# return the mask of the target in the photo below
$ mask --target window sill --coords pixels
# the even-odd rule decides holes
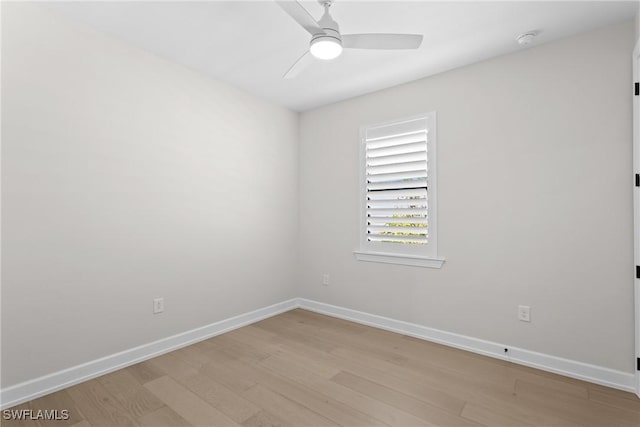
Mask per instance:
[[[446,259],[442,258],[435,258],[420,256],[401,254],[358,251],[354,251],[354,254],[357,260],[362,261],[384,263],[404,265],[429,268],[441,268]]]

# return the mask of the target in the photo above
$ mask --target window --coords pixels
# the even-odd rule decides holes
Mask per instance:
[[[440,268],[445,260],[437,257],[436,188],[436,151],[435,112],[389,123],[363,127],[361,134],[361,215],[360,250],[355,252],[357,259],[364,261],[371,261],[427,267]]]

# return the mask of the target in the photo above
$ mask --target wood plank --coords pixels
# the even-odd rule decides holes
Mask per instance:
[[[587,388],[588,390],[591,384],[581,380],[565,376],[550,372],[544,371],[531,367],[513,363],[509,364],[510,369],[517,371],[524,372],[551,379],[557,381],[561,381],[565,383],[576,385]],[[595,387],[601,387],[598,385],[593,384]],[[602,388],[610,389],[606,387]]]
[[[177,350],[171,353],[171,354],[179,359],[183,362],[187,364],[196,369],[199,369],[206,364],[210,362],[210,358],[205,354],[197,347],[193,346],[189,346],[184,348]]]
[[[274,317],[254,324],[255,327],[260,328],[273,333],[281,337],[284,337],[317,349],[321,351],[330,351],[336,347],[336,345],[317,338],[302,331],[289,323],[276,322]]]
[[[261,360],[269,356],[269,353],[262,349],[237,340],[225,333],[224,335],[219,336],[214,340],[210,341],[211,349],[225,354],[237,360],[241,360],[249,362],[253,362]]]
[[[585,383],[581,381],[572,382],[564,380],[559,375],[551,374],[550,376],[540,375],[538,370],[530,369],[532,368],[523,369],[517,365],[508,368],[507,375],[515,380],[523,380],[529,383],[542,385],[559,393],[572,395],[579,398],[588,398],[588,389]]]
[[[221,362],[214,361],[209,363],[200,370],[199,373],[207,376],[213,380],[225,386],[235,392],[240,394],[256,385],[258,383],[255,379],[237,375],[230,369],[228,369],[227,365],[231,361]]]
[[[313,371],[313,372],[326,378],[330,378],[339,372],[341,369],[335,365],[326,363],[315,359],[302,357],[295,353],[296,352],[287,351],[287,345],[282,344],[271,346],[269,358],[273,356],[285,357],[292,362],[305,365],[307,369]],[[236,338],[249,345],[254,344],[255,346],[255,342],[243,336],[241,336]],[[261,360],[257,362],[260,364]]]
[[[302,386],[297,383],[254,364],[249,364],[239,361],[224,364],[223,369],[233,374],[235,378],[244,378],[248,380],[253,380],[273,391],[331,420],[340,425],[363,426],[369,426],[384,425],[379,420],[358,411],[332,398],[307,387]]]
[[[274,355],[260,362],[260,365],[281,375],[290,378],[306,387],[333,398],[361,412],[369,415],[389,425],[396,426],[414,426],[429,425],[425,421],[403,411],[336,383],[328,380],[321,376],[315,374],[309,370],[305,369],[305,365],[301,365],[288,358],[281,358]]]
[[[290,399],[272,391],[266,387],[260,384],[256,384],[255,386],[243,392],[243,396],[260,406],[264,408],[268,408],[269,412],[275,413],[280,418],[295,426],[336,426],[339,425],[297,403]]]
[[[460,414],[465,403],[464,400],[454,396],[453,394],[445,392],[442,388],[432,386],[427,382],[408,381],[401,378],[396,378],[391,375],[385,375],[378,372],[374,372],[368,371],[366,377],[373,379],[382,378],[382,384],[388,387],[421,400],[429,404],[443,409],[454,414]],[[356,356],[347,350],[337,349],[332,354],[351,354],[351,357]],[[351,364],[350,366],[351,370],[356,370],[360,372],[366,371],[362,367],[358,367]],[[381,370],[384,371],[384,366],[381,362]],[[367,367],[371,366],[374,363],[368,363]],[[401,371],[398,367],[395,372]]]
[[[141,383],[136,379],[130,371],[123,369],[102,376],[95,379],[110,393],[115,396],[123,394],[133,389],[141,387]]]
[[[267,411],[262,410],[244,422],[243,425],[245,427],[286,427],[293,426],[282,419],[274,415]]]
[[[1,423],[2,427],[40,427],[40,423],[36,420],[32,419],[29,412],[33,410],[31,402],[27,402],[7,409],[10,412],[6,413],[8,418],[9,419],[5,419],[5,412],[1,415],[3,415]]]
[[[264,329],[257,327],[253,325],[250,325],[234,330],[228,333],[229,336],[236,338],[237,336],[241,336],[245,338],[250,338],[254,343],[259,343],[261,347],[267,351],[269,350],[272,345],[277,345],[280,337],[276,334],[270,332]]]
[[[105,388],[108,392],[112,394],[121,405],[126,408],[131,415],[135,417],[141,417],[162,407],[164,404],[140,384],[136,377],[128,370],[121,370],[102,376],[97,379]]]
[[[163,406],[163,407],[153,412],[147,414],[137,419],[141,426],[156,427],[179,427],[183,426],[187,427],[192,425],[177,413],[167,406]]]
[[[118,401],[132,416],[137,417],[143,416],[164,406],[162,402],[146,389],[141,387],[122,394],[116,397]]]
[[[608,405],[614,407],[636,412],[640,412],[640,400],[636,396],[633,400],[626,397],[621,397],[618,395],[601,391],[602,390],[593,389],[589,391],[589,400]]]
[[[415,389],[415,384],[432,388],[449,394],[465,401],[476,399],[483,399],[488,397],[496,399],[510,399],[515,385],[515,379],[511,378],[488,382],[483,379],[481,375],[472,373],[464,374],[455,370],[442,369],[426,364],[418,368],[410,366],[401,366],[391,362],[381,360],[371,355],[343,348],[339,348],[330,353],[342,359],[341,365],[346,370],[376,381],[393,388],[399,388],[409,394],[422,393],[419,389]],[[406,384],[404,386],[399,383],[399,379]]]
[[[339,331],[354,335],[365,333],[370,327],[346,320],[328,316],[303,309],[296,309],[281,314],[279,317],[283,319],[289,319],[318,328],[330,331]]]
[[[572,395],[554,392],[552,389],[539,384],[533,384],[518,379],[516,386],[516,395],[521,399],[535,403],[540,409],[553,414],[561,418],[587,426],[621,425],[636,426],[640,425],[640,413],[603,404],[587,399],[576,397]]]
[[[489,408],[485,406],[472,403],[467,403],[463,409],[461,415],[465,418],[488,426],[499,427],[511,427],[516,426],[523,427],[532,426],[536,425],[527,422],[517,415],[509,414],[508,411],[502,411],[498,408],[495,407]]]
[[[405,355],[406,361],[398,361],[388,358],[391,362],[400,364],[412,369],[437,369],[446,372],[466,376],[470,376],[502,386],[506,385],[512,389],[515,383],[511,370],[520,366],[508,362],[438,344],[419,339],[382,330],[371,328],[361,338],[376,343],[381,349]]]
[[[146,361],[128,367],[123,369],[128,372],[142,385],[148,382],[166,375],[162,370],[154,366],[147,361]]]
[[[341,372],[331,379],[332,381],[367,395],[418,417],[429,423],[437,425],[474,426],[478,426],[482,424],[463,418],[457,414],[449,412],[397,391],[349,373],[345,372]]]
[[[595,391],[620,399],[625,399],[634,401],[638,401],[639,397],[636,394],[596,384],[590,383],[586,383],[589,392]]]
[[[129,415],[125,409],[99,382],[94,380],[79,384],[66,389],[69,394],[81,412],[83,417],[94,427],[108,426],[106,427],[124,426],[129,427],[138,425],[138,423]]]
[[[348,348],[358,351],[364,352],[370,355],[374,355],[383,360],[399,363],[403,363],[407,360],[406,356],[397,351],[389,350],[368,338],[362,336],[362,331],[356,333],[350,332],[348,328],[342,327],[326,328],[321,328],[299,321],[294,318],[284,316],[290,313],[286,313],[278,317],[284,326],[297,331],[305,332],[316,340],[321,339],[328,345],[337,344],[341,347]],[[340,320],[340,322],[353,323],[338,319],[333,319],[331,321]],[[310,313],[317,317],[322,315]]]
[[[154,358],[147,362],[151,365],[165,374],[163,375],[168,375],[176,379],[187,377],[195,374],[199,371],[191,365],[185,362],[172,353],[170,353]]]
[[[205,375],[199,373],[185,378],[180,381],[184,386],[208,403],[225,414],[238,423],[242,424],[261,410],[261,408],[255,405],[230,389],[214,381]]]
[[[77,406],[66,390],[62,390],[31,401],[31,409],[35,411],[40,410],[59,410],[57,411],[67,410],[69,417],[67,420],[56,420],[55,423],[59,426],[70,426],[79,423],[84,420],[84,419]],[[42,420],[40,423],[43,424]]]
[[[240,425],[221,412],[214,408],[188,389],[169,377],[165,376],[149,382],[143,386],[161,400],[170,408],[194,426],[209,426],[214,425],[229,426]]]

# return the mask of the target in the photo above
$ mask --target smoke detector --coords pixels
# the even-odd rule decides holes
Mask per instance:
[[[527,32],[516,37],[516,40],[519,45],[524,46],[531,44],[537,34],[536,32]]]

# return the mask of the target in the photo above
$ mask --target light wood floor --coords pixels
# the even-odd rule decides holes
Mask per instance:
[[[110,426],[202,426],[225,425],[262,426],[416,426],[427,425],[450,426],[640,426],[640,399],[631,394],[571,379],[302,310],[294,310],[260,322],[21,405],[12,409],[69,409],[71,417],[68,421],[32,422],[3,421],[2,426],[66,426],[87,427]]]

